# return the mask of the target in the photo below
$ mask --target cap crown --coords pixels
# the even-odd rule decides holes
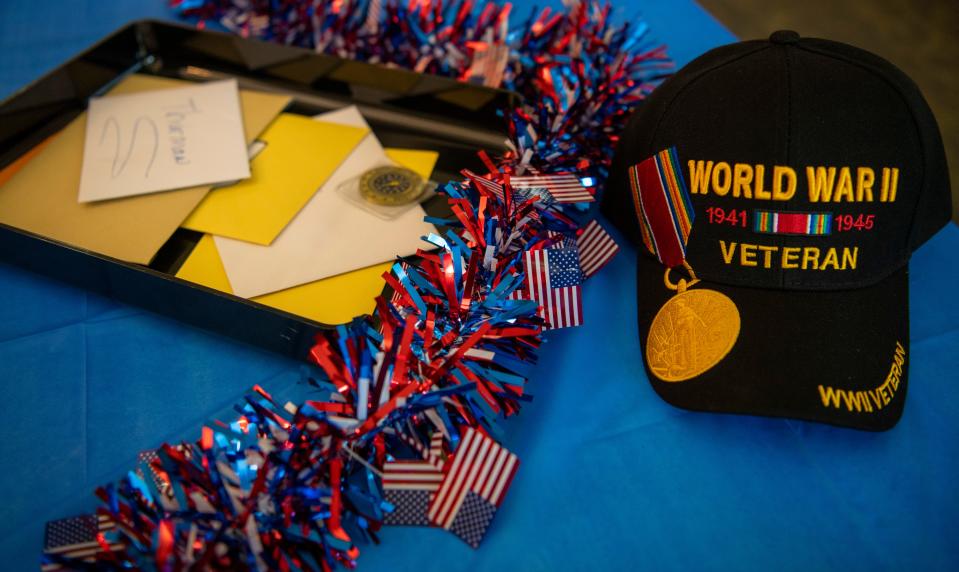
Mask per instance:
[[[785,289],[838,289],[858,287],[877,282],[905,264],[912,252],[950,219],[949,176],[940,135],[931,112],[915,84],[889,62],[851,46],[819,39],[802,39],[778,31],[770,41],[749,41],[718,48],[696,59],[659,87],[628,124],[611,170],[603,211],[639,243],[639,231],[626,170],[665,148],[675,146],[695,212],[686,257],[701,278],[721,283]]]

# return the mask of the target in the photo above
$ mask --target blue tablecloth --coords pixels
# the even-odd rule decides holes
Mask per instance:
[[[674,570],[776,569],[781,570],[959,570],[959,489],[956,485],[959,445],[959,307],[954,292],[959,270],[959,229],[950,225],[915,255],[911,268],[911,323],[910,390],[903,419],[893,431],[875,434],[786,420],[688,413],[664,404],[646,382],[638,350],[635,316],[635,251],[629,247],[585,289],[586,326],[551,334],[529,384],[536,397],[519,418],[507,423],[506,443],[522,458],[521,470],[482,547],[476,552],[446,532],[415,528],[388,528],[379,547],[364,547],[361,570],[579,570],[588,568]],[[44,520],[88,512],[94,505],[92,488],[125,472],[140,451],[170,439],[194,439],[201,424],[256,383],[280,390],[298,381],[301,365],[0,263],[0,377],[2,381],[0,461],[0,548],[4,569],[32,569],[38,562]],[[0,97],[11,92],[132,18],[171,15],[161,0],[130,2],[5,1],[0,6]],[[643,15],[680,65],[711,47],[734,39],[691,1],[648,2],[617,9],[621,18]],[[523,16],[532,2],[520,1]]]

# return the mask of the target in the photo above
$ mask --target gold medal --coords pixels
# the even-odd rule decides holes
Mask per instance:
[[[416,200],[422,192],[424,187],[422,179],[412,170],[400,167],[390,166],[373,168],[362,175],[359,185],[361,195],[368,201],[377,205],[394,206],[407,204]]]
[[[646,343],[646,357],[651,371],[660,379],[667,382],[681,382],[695,377],[707,371],[721,361],[735,345],[741,325],[739,312],[735,304],[724,294],[709,289],[688,290],[699,281],[688,264],[684,264],[692,279],[688,282],[682,278],[676,285],[670,282],[668,268],[664,280],[667,287],[678,292],[658,312],[652,322]]]

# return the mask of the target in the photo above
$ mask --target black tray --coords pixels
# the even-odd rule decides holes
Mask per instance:
[[[293,98],[289,112],[311,115],[350,104],[357,104],[384,146],[429,149],[440,152],[433,179],[442,181],[457,177],[461,168],[481,169],[476,150],[501,151],[505,136],[505,121],[495,110],[511,108],[514,96],[510,93],[438,77],[317,54],[309,50],[261,42],[219,32],[150,20],[133,22],[0,103],[0,170],[65,126],[86,108],[88,97],[102,93],[131,72],[202,81],[234,77],[241,87],[283,93]],[[149,266],[133,264],[0,224],[0,260],[284,355],[304,359],[316,332],[331,326],[173,277],[202,235],[181,228],[163,246]],[[429,214],[443,216],[447,205],[441,196],[423,205]]]

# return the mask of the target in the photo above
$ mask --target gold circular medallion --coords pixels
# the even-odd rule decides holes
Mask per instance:
[[[407,204],[417,200],[423,189],[422,179],[412,170],[400,167],[388,166],[373,168],[362,175],[359,186],[362,196],[367,200],[377,205],[395,206]]]
[[[660,379],[667,382],[681,382],[700,375],[721,361],[735,345],[740,329],[740,315],[734,303],[726,296],[713,290],[696,289],[680,292],[665,303],[654,318],[647,338],[646,355],[650,370]]]

